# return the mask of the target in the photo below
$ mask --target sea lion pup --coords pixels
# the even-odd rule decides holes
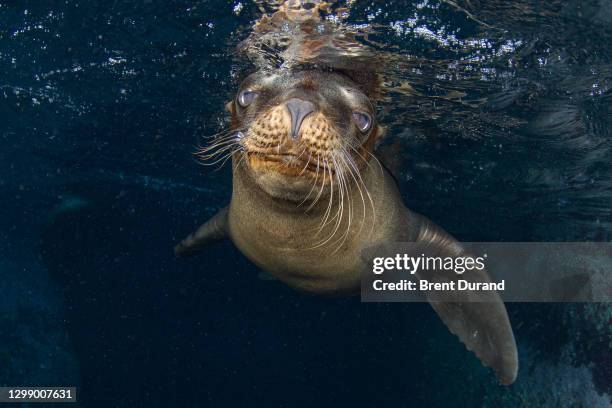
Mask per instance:
[[[294,67],[270,72],[259,71],[246,78],[236,96],[227,106],[232,118],[231,132],[200,152],[203,157],[222,161],[231,157],[233,170],[233,191],[230,204],[175,247],[176,256],[192,255],[208,244],[226,238],[230,238],[242,253],[264,270],[293,288],[310,293],[328,295],[350,295],[360,291],[360,271],[368,261],[363,259],[364,249],[396,242],[418,242],[443,257],[467,256],[459,243],[435,224],[405,207],[394,179],[375,157],[374,148],[383,131],[377,122],[373,104],[374,88],[341,71]],[[427,299],[451,331],[488,366],[492,367],[502,384],[511,384],[516,378],[518,367],[516,345],[504,304],[495,292],[428,292]],[[422,278],[444,282],[458,279],[454,272],[440,272],[434,277],[428,270]],[[485,271],[471,271],[479,281],[488,281]]]

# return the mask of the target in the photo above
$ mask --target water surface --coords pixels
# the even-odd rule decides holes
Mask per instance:
[[[0,262],[3,327],[0,331],[3,385],[78,385],[83,406],[218,406],[222,405],[483,406],[520,406],[527,401],[539,406],[609,406],[612,391],[611,330],[612,310],[609,305],[508,305],[522,361],[517,383],[509,388],[498,387],[492,375],[443,327],[428,305],[363,305],[356,299],[323,299],[299,294],[275,282],[258,280],[258,271],[228,243],[213,247],[194,260],[176,261],[170,251],[175,242],[229,201],[231,180],[228,167],[218,171],[198,165],[192,154],[204,137],[228,127],[223,105],[233,96],[240,78],[253,67],[235,50],[268,5],[234,1],[115,1],[80,2],[10,1],[0,2],[0,198]],[[428,216],[463,241],[609,241],[612,231],[611,80],[612,4],[608,1],[352,1],[340,24],[379,58],[386,89],[377,114],[388,130],[380,150],[399,181],[407,206]]]

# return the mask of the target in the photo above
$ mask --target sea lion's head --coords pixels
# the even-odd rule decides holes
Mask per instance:
[[[359,179],[359,174],[371,158],[375,143],[383,132],[376,122],[375,109],[365,88],[346,75],[336,72],[306,70],[298,72],[254,73],[245,79],[233,101],[228,104],[233,120],[232,128],[240,150],[236,153],[237,163],[244,168],[259,187],[273,197],[297,201],[303,201],[334,189],[336,185],[348,185]]]

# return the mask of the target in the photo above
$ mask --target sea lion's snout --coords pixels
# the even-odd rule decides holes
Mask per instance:
[[[298,139],[299,133],[303,120],[309,115],[315,111],[316,108],[313,102],[297,98],[291,98],[285,105],[291,117],[291,124],[290,137],[293,139]]]

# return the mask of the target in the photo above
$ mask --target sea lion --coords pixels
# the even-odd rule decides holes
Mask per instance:
[[[326,70],[299,66],[291,69],[255,72],[243,81],[235,99],[226,105],[232,119],[230,132],[202,151],[204,158],[232,159],[233,189],[231,203],[174,248],[178,257],[196,253],[205,245],[226,238],[231,239],[241,252],[265,271],[292,287],[305,292],[326,295],[349,295],[359,292],[364,249],[392,242],[416,242],[426,244],[440,255],[456,257],[467,253],[454,238],[426,218],[406,209],[394,178],[379,162],[373,150],[384,132],[376,119],[374,86],[360,82],[342,70]],[[504,304],[495,292],[454,292],[447,294],[431,292],[427,299],[450,330],[488,366],[492,367],[502,384],[511,384],[516,378],[518,365],[516,345]],[[450,274],[435,277],[440,281],[456,280]],[[481,271],[479,277],[482,282],[487,280],[486,271]]]

